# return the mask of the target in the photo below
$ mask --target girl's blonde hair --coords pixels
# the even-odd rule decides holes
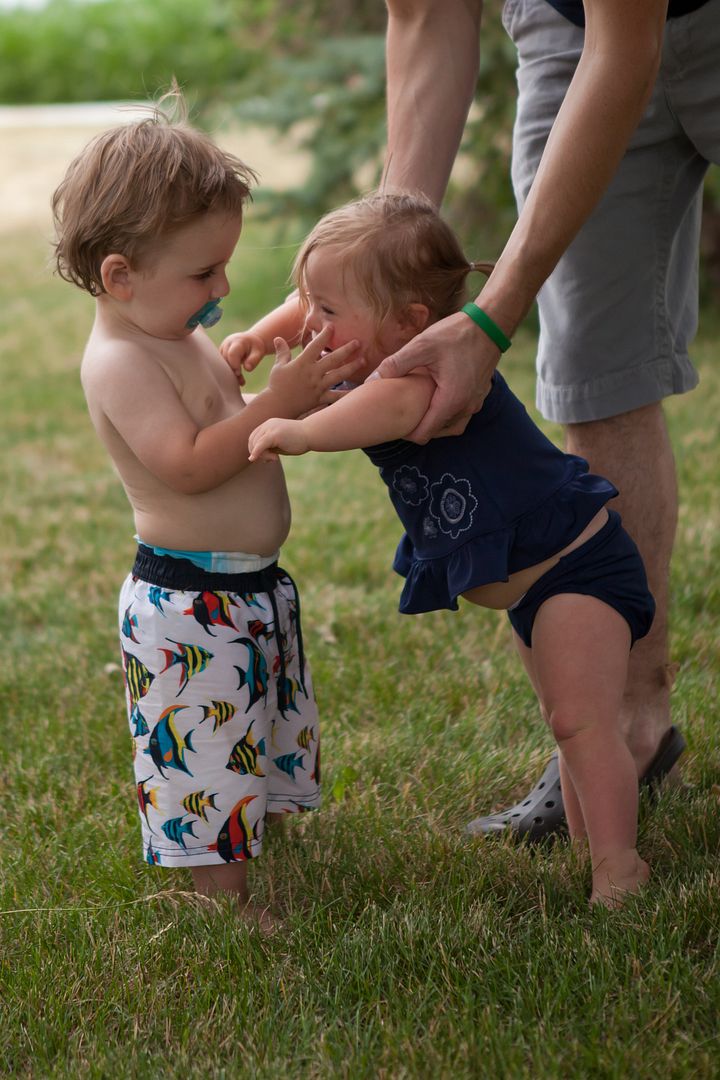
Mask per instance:
[[[106,131],[92,140],[71,164],[51,200],[56,229],[55,262],[59,275],[96,296],[103,291],[100,270],[103,259],[110,253],[122,253],[135,266],[152,254],[153,245],[203,213],[217,211],[240,217],[256,176],[251,169],[238,159],[217,147],[209,137],[187,124],[185,103],[176,85],[149,112],[148,118]]]
[[[427,305],[433,322],[460,310],[466,298],[466,278],[471,271],[477,270],[489,275],[493,264],[468,262],[455,235],[430,200],[419,194],[376,192],[352,202],[325,215],[312,230],[300,248],[293,265],[292,276],[303,303],[308,304],[304,282],[306,266],[311,252],[323,246],[341,249],[343,268],[350,272],[361,299],[377,316],[379,326],[388,314],[397,314],[413,302]]]

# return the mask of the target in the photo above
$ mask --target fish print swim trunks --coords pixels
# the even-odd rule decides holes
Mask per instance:
[[[261,853],[266,812],[291,813],[317,808],[320,803],[319,729],[310,673],[303,654],[297,589],[288,575],[275,564],[254,574],[210,574],[181,560],[156,555],[141,545],[134,569],[123,585],[119,602],[120,640],[145,860],[160,866],[188,866],[226,863],[253,858]]]

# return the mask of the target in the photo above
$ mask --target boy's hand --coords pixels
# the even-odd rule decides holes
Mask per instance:
[[[308,413],[320,404],[329,403],[337,399],[337,394],[332,392],[332,387],[348,378],[362,364],[362,358],[356,354],[360,343],[352,341],[329,353],[323,352],[332,334],[332,326],[325,327],[293,360],[288,344],[281,338],[275,338],[276,361],[269,378],[268,389],[283,401],[283,407],[295,417]]]
[[[237,378],[240,386],[245,384],[243,370],[252,371],[259,363],[267,353],[265,342],[259,335],[251,332],[239,332],[228,336],[224,339],[219,348],[220,353],[233,371]]]
[[[248,440],[249,460],[270,462],[278,460],[279,454],[294,455],[302,455],[309,450],[308,440],[301,421],[275,418],[266,421],[253,430]]]

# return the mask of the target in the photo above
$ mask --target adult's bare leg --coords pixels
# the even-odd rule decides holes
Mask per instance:
[[[640,776],[645,772],[670,724],[670,691],[673,679],[668,650],[668,612],[669,570],[677,523],[678,497],[674,458],[661,402],[619,415],[602,420],[569,425],[566,429],[566,450],[587,459],[591,470],[608,478],[618,487],[620,494],[613,504],[621,514],[624,526],[636,542],[644,560],[650,588],[658,606],[651,632],[632,648],[620,723]]]

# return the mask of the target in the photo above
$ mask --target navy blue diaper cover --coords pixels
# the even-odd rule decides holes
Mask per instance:
[[[619,612],[630,626],[632,643],[646,635],[651,627],[655,610],[655,602],[649,590],[644,565],[635,543],[622,526],[620,515],[610,509],[608,522],[586,542],[562,558],[531,587],[519,603],[508,614],[511,624],[527,647],[531,647],[533,623],[540,607],[551,596],[565,593],[594,596]]]
[[[482,409],[472,417],[462,435],[436,438],[421,446],[400,439],[364,449],[368,457],[377,466],[405,532],[397,548],[393,568],[406,579],[400,600],[400,612],[411,614],[458,607],[458,597],[478,586],[507,580],[514,573],[538,564],[567,547],[618,491],[606,478],[590,473],[585,459],[564,453],[543,434],[497,371]]]

